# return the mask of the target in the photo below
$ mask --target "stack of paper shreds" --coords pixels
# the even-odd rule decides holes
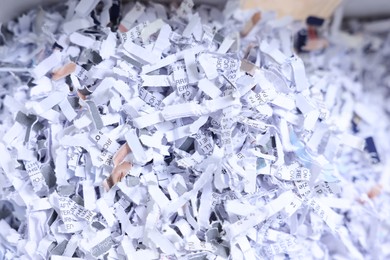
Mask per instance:
[[[390,256],[390,222],[389,173],[385,171],[390,150],[388,110],[390,39],[367,32],[360,38],[343,34],[324,51],[305,54],[306,72],[304,62],[294,54],[292,36],[302,26],[289,19],[276,19],[273,13],[237,10],[238,2],[228,0],[225,7],[195,6],[191,0],[165,6],[156,3],[123,5],[117,0],[71,0],[46,10],[34,10],[2,27],[0,41],[0,94],[0,182],[1,186],[0,225],[0,255],[2,259],[345,259],[384,259]]]

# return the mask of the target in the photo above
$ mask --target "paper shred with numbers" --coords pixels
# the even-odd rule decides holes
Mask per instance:
[[[31,10],[14,20],[1,25],[0,42],[0,259],[7,259],[238,259],[390,259],[390,206],[389,77],[390,39],[386,21],[365,23],[353,22],[346,25],[352,34],[337,30],[319,18],[311,17],[309,21],[321,21],[321,28],[288,18],[278,18],[275,13],[261,9],[239,10],[239,3],[231,0],[216,7],[214,1],[144,1],[128,1],[66,0],[48,7]],[[327,42],[320,47],[296,50],[292,46],[305,45],[301,32],[310,32],[308,46],[316,40]]]

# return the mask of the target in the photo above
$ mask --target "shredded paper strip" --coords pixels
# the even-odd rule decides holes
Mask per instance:
[[[44,9],[35,9],[0,27],[0,259],[216,259],[386,259],[390,257],[389,137],[389,70],[390,42],[387,30],[388,21],[365,23],[352,22],[348,25],[352,34],[328,28],[326,23],[321,29],[259,10],[237,10],[238,3],[230,0],[220,8],[209,4],[196,5],[190,0],[168,4],[135,2],[125,4],[117,0],[69,0]],[[302,35],[302,29],[309,33],[299,55],[294,48]]]

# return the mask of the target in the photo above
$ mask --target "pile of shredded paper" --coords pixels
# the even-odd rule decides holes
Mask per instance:
[[[295,34],[307,25],[285,18],[279,19],[272,13],[255,10],[239,11],[237,1],[227,1],[225,6],[196,5],[190,0],[168,4],[132,2],[125,4],[118,0],[70,0],[51,7],[33,10],[0,27],[0,259],[197,259],[385,259],[390,257],[389,136],[390,36],[387,32],[389,21],[364,24],[354,21],[348,23],[349,33],[324,28],[322,34],[327,43],[298,57],[293,47]]]

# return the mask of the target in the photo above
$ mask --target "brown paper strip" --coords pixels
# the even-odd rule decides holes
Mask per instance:
[[[241,0],[242,8],[246,9],[255,8],[259,8],[263,10],[271,10],[276,12],[279,17],[286,16],[291,16],[295,18],[295,19],[304,20],[309,16],[315,16],[323,18],[329,18],[334,12],[341,2],[341,0],[286,0]]]

